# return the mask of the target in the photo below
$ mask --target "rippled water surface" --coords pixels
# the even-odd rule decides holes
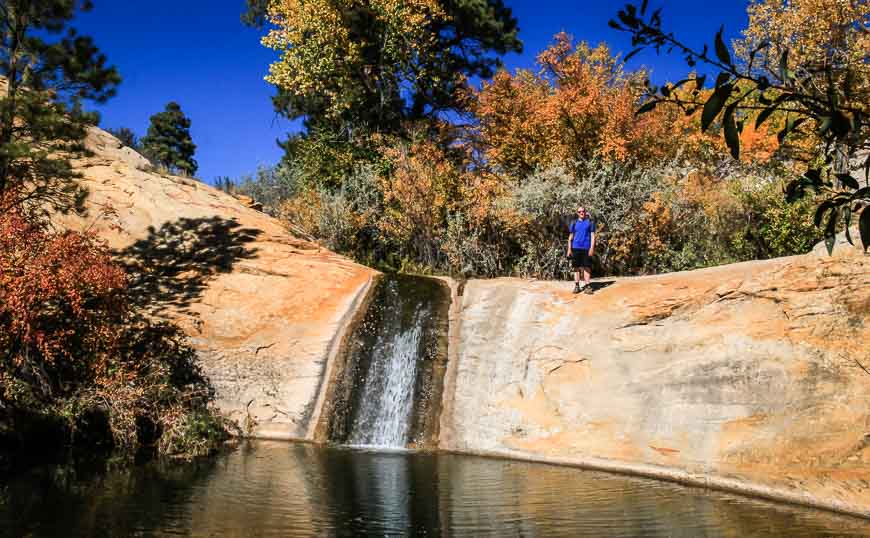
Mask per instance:
[[[231,453],[196,464],[153,464],[111,471],[60,466],[37,469],[0,487],[0,535],[7,536],[318,536],[564,536],[625,537],[870,536],[870,521],[649,480],[554,466],[461,456],[406,453],[380,453],[263,442],[248,444]]]

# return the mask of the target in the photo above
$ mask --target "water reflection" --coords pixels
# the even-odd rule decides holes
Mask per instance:
[[[815,536],[870,536],[870,521],[641,479],[553,466],[448,455],[366,452],[276,443],[252,443],[220,458],[190,465],[156,464],[117,470],[59,467],[38,469],[5,485],[0,496],[0,535],[21,536],[314,536],[584,536],[607,537],[660,536],[676,537]]]

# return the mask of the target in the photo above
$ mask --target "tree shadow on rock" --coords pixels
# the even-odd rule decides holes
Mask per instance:
[[[261,234],[262,230],[243,228],[237,221],[216,217],[206,218],[182,218],[176,221],[163,224],[158,230],[150,226],[148,237],[138,241],[119,253],[130,277],[130,293],[134,306],[158,315],[169,309],[184,311],[201,295],[209,280],[217,274],[229,272],[237,261],[256,257],[257,250],[246,246]]]

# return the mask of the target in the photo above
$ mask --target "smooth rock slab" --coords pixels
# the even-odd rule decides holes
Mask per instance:
[[[56,215],[55,222],[72,229],[93,231],[110,246],[131,269],[133,289],[139,293],[138,307],[158,317],[173,320],[185,330],[198,352],[203,370],[215,387],[218,407],[253,436],[276,438],[309,438],[309,424],[316,410],[327,368],[344,328],[375,272],[291,234],[278,220],[246,206],[232,196],[196,180],[156,173],[145,159],[102,130],[91,129],[87,142],[94,155],[75,164],[90,192],[87,216]]]
[[[442,422],[442,447],[451,450],[492,453],[623,470],[746,491],[870,515],[870,376],[859,368],[858,361],[870,369],[870,256],[816,257],[809,255],[658,276],[602,281],[594,296],[571,294],[572,284],[504,279],[467,282],[452,329],[455,360],[445,390],[445,409],[451,412]]]

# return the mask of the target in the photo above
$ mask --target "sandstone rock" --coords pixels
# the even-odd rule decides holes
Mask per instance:
[[[241,204],[248,208],[253,209],[259,211],[263,211],[263,205],[252,198],[248,196],[233,193],[232,196],[236,198]]]
[[[245,206],[233,197],[196,180],[153,173],[148,161],[107,133],[93,128],[86,142],[95,155],[76,163],[90,192],[88,216],[56,216],[56,222],[70,228],[95,230],[137,274],[132,281],[139,294],[138,307],[178,322],[186,330],[199,353],[204,370],[214,384],[220,409],[260,437],[301,438],[308,436],[308,423],[315,410],[330,356],[357,300],[366,288],[373,272],[317,245],[294,237],[276,220]]]
[[[595,295],[571,295],[571,284],[503,279],[467,282],[452,333],[455,359],[448,370],[441,438],[442,448],[595,466],[736,489],[870,515],[870,371],[870,323],[870,256],[817,257],[808,255],[657,276],[600,281]]]

